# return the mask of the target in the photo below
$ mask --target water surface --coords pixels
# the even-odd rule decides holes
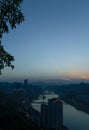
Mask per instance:
[[[64,122],[63,120],[65,127],[66,125],[69,129],[70,130],[89,130],[89,114],[85,113],[82,111],[78,110],[74,107],[70,105],[65,103],[64,101],[63,104],[63,118]],[[43,101],[42,96],[42,94],[39,98],[39,100],[36,100],[34,104],[33,102],[32,105],[36,110],[40,111],[40,105],[42,104],[39,103],[38,105],[38,102],[41,102]],[[52,94],[47,94],[45,95],[46,97],[44,101],[46,102],[49,100],[47,99],[56,98],[59,96],[57,94],[51,93]],[[37,105],[36,103],[37,101]]]

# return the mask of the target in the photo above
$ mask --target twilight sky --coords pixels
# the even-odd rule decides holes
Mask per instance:
[[[23,0],[22,6],[22,11],[25,17],[25,21],[19,26],[18,25],[16,30],[11,30],[9,34],[5,34],[3,38],[3,42],[5,49],[15,57],[15,62],[12,63],[15,65],[15,69],[12,71],[13,70],[7,68],[3,71],[1,77],[0,75],[0,80],[6,81],[15,80],[22,80],[26,78],[30,80],[49,79],[67,79],[65,80],[74,79],[89,79],[89,0]]]

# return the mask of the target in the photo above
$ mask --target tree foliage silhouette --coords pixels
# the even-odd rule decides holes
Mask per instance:
[[[1,43],[2,38],[4,33],[8,33],[10,29],[12,29],[16,28],[17,25],[24,21],[24,17],[22,12],[21,11],[21,4],[23,0],[0,0],[0,75],[3,68],[4,69],[6,67],[11,67],[13,70],[14,66],[12,65],[12,61],[14,61],[14,57],[5,50]]]

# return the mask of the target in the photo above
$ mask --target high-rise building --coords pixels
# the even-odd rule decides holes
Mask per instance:
[[[61,99],[57,98],[52,98],[54,99],[49,99],[48,102],[48,125],[49,129],[52,129],[61,130],[63,125],[63,101],[62,103]]]
[[[24,86],[27,86],[28,84],[28,80],[26,78],[24,81]]]
[[[52,98],[54,99],[49,99],[48,101],[48,105],[44,103],[44,104],[41,105],[41,128],[44,128],[41,130],[62,130],[63,126],[63,103],[60,98]]]
[[[48,105],[46,104],[42,104],[41,107],[41,114],[40,127],[43,129],[47,130],[48,126]]]

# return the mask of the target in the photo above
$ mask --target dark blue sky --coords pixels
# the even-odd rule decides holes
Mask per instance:
[[[2,76],[0,78],[2,80],[23,80],[24,78],[28,78],[29,80],[42,79],[74,79],[78,78],[83,79],[89,79],[89,0],[24,0],[22,6],[22,10],[25,17],[25,21],[19,26],[18,25],[16,30],[11,30],[9,34],[5,34],[3,38],[4,47],[15,57],[15,62],[13,63],[15,66],[15,68],[12,72],[11,70],[6,68],[3,72]]]

